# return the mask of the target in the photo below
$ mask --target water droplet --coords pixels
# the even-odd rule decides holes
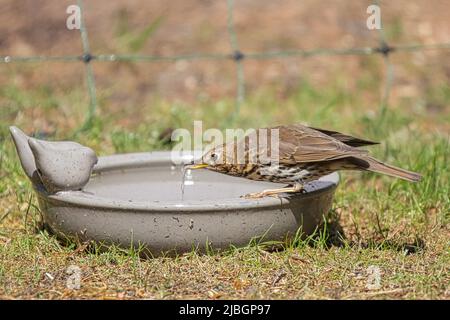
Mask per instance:
[[[184,185],[193,185],[194,183],[193,178],[192,171],[193,170],[190,169],[186,170],[186,172],[184,180]]]
[[[182,174],[181,193],[181,200],[184,200],[184,196],[185,186],[188,185],[194,185],[194,183],[192,173],[192,169],[190,169],[185,166],[183,166],[182,169]]]

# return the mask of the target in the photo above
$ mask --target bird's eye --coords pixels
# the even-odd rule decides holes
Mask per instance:
[[[211,159],[213,160],[217,160],[217,154],[216,153],[212,153],[211,155]]]

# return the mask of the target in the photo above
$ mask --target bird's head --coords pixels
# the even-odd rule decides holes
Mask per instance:
[[[206,168],[214,170],[219,168],[227,163],[227,159],[225,150],[223,146],[216,146],[211,149],[204,154],[199,160],[193,161],[189,167],[191,169],[197,169]]]

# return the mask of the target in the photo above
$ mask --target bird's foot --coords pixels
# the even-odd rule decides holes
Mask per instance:
[[[295,184],[294,186],[290,187],[274,189],[270,189],[255,193],[250,193],[243,196],[242,197],[242,198],[251,199],[259,199],[268,196],[279,198],[282,193],[295,193],[300,192],[304,190],[303,185],[299,184]]]
[[[279,197],[279,194],[269,193],[265,192],[269,190],[265,190],[265,191],[254,193],[244,194],[246,195],[241,196],[241,198],[250,199],[258,199],[263,198],[268,196],[275,197]]]

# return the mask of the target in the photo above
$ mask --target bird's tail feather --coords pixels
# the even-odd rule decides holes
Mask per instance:
[[[365,157],[364,160],[366,160],[369,165],[366,170],[370,171],[384,174],[403,179],[409,181],[413,182],[417,182],[421,180],[422,176],[420,174],[403,169],[390,165],[384,163],[372,157]]]

